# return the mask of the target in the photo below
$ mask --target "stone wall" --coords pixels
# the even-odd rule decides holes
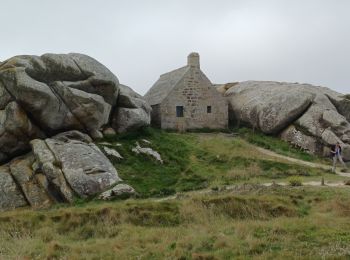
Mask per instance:
[[[228,106],[226,101],[212,85],[208,78],[201,71],[198,66],[190,69],[183,78],[174,88],[167,97],[161,104],[161,128],[166,129],[176,129],[180,131],[188,129],[204,128],[219,129],[227,128],[228,124]],[[176,117],[176,106],[184,106],[184,117]],[[211,106],[211,113],[207,113],[207,106]]]

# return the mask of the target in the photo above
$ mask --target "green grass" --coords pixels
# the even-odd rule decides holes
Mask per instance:
[[[182,133],[168,132],[157,129],[147,128],[142,131],[135,133],[124,134],[114,138],[107,139],[113,146],[125,159],[119,161],[111,159],[122,179],[136,189],[140,197],[166,196],[180,192],[216,186],[233,184],[245,182],[267,182],[277,179],[284,179],[290,176],[317,177],[328,175],[324,170],[309,168],[274,159],[259,152],[242,138],[233,138],[223,133]],[[161,164],[154,159],[143,155],[137,155],[131,151],[137,141],[143,146],[152,148],[161,154],[164,164]],[[142,139],[149,140],[151,144],[143,143]],[[115,146],[118,142],[122,146]],[[275,143],[279,142],[273,139]]]
[[[25,209],[0,213],[0,259],[162,259],[347,259],[350,255],[350,221],[350,190],[345,188],[279,187],[269,188],[257,186],[247,189],[242,186],[233,193],[205,194],[197,194],[186,196],[181,199],[158,202],[154,200],[146,199],[109,202],[91,202],[78,206],[63,206],[46,210],[33,210]]]
[[[253,144],[257,145],[263,148],[268,149],[277,153],[294,158],[312,162],[321,160],[320,158],[314,155],[308,153],[296,148],[292,147],[289,143],[282,140],[278,138],[272,136],[266,135],[258,131],[254,131],[248,128],[239,128],[232,131],[236,132],[243,138],[249,142]]]
[[[116,148],[125,159],[121,161],[113,161],[119,173],[123,180],[134,187],[141,196],[160,196],[173,194],[177,191],[182,191],[190,189],[199,189],[206,186],[206,179],[193,172],[186,171],[190,163],[190,154],[193,148],[193,141],[191,135],[183,135],[175,133],[168,133],[163,131],[150,128],[146,128],[141,132],[137,134],[134,133],[122,135],[115,139],[108,139],[113,143],[119,143],[123,145]],[[144,146],[149,146],[161,154],[164,164],[161,164],[154,159],[143,155],[137,155],[131,151],[137,141]],[[151,141],[151,146],[142,142],[142,138]]]

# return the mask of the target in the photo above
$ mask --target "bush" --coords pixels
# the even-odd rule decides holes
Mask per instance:
[[[302,179],[300,177],[296,176],[293,176],[289,178],[288,181],[289,185],[292,186],[302,186]]]

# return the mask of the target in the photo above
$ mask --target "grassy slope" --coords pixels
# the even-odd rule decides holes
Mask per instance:
[[[115,148],[126,158],[120,162],[113,161],[123,179],[135,187],[143,199],[111,202],[90,201],[71,206],[60,205],[53,209],[36,211],[25,209],[0,213],[0,259],[116,259],[209,259],[244,259],[251,257],[263,259],[286,258],[312,258],[349,256],[350,252],[349,242],[350,192],[347,188],[317,188],[307,187],[263,188],[253,188],[247,192],[211,194],[191,193],[184,193],[177,200],[161,201],[149,197],[169,195],[175,192],[211,187],[215,190],[221,186],[231,184],[265,182],[273,180],[282,180],[289,176],[300,175],[305,179],[325,177],[331,179],[336,177],[317,169],[310,169],[298,166],[279,160],[272,161],[270,157],[260,153],[246,141],[249,136],[244,139],[230,137],[223,134],[188,133],[184,134],[171,133],[146,128],[143,132],[125,135],[109,140],[112,144],[122,143]],[[160,152],[165,164],[161,165],[151,158],[133,154],[131,150],[135,142],[144,138],[152,142],[151,147]],[[275,140],[274,150],[282,144]],[[297,156],[297,151],[292,152]]]
[[[183,134],[171,133],[149,128],[139,133],[130,134],[107,140],[114,145],[118,143],[123,145],[114,147],[125,159],[121,161],[113,161],[118,172],[125,182],[131,184],[139,193],[141,197],[170,195],[176,192],[218,186],[235,184],[245,182],[269,182],[273,180],[281,181],[293,175],[303,176],[304,180],[311,179],[321,180],[322,175],[326,180],[337,179],[337,176],[329,174],[323,170],[307,168],[283,161],[274,159],[259,152],[245,140],[261,140],[260,143],[269,143],[275,151],[286,151],[286,143],[274,138],[255,136],[249,132],[244,133],[244,139],[221,133],[189,133]],[[143,155],[135,155],[131,150],[137,140],[144,146],[150,146],[161,154],[165,164],[161,165],[152,158],[148,158]],[[318,160],[311,156],[291,148],[288,154],[296,157],[306,157],[310,160]],[[152,141],[150,145],[141,143],[143,138]]]
[[[251,143],[259,146],[273,151],[283,155],[306,161],[315,162],[324,162],[324,160],[314,155],[304,152],[297,148],[292,147],[289,143],[281,140],[272,136],[266,135],[257,131],[254,132],[252,129],[246,128],[233,129],[234,131],[240,135],[244,139]]]

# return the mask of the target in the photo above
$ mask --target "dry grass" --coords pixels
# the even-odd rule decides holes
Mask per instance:
[[[348,243],[350,240],[348,214],[348,202],[349,190],[328,188],[320,190],[312,188],[278,188],[276,189],[265,189],[254,195],[242,195],[238,193],[224,193],[216,195],[202,195],[198,194],[178,200],[163,202],[149,200],[101,203],[92,202],[83,206],[58,208],[44,211],[18,210],[0,214],[0,259],[210,259],[277,259],[288,258],[299,259],[322,258],[347,258],[349,251]]]

